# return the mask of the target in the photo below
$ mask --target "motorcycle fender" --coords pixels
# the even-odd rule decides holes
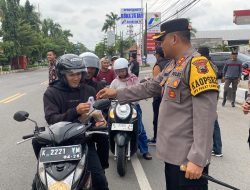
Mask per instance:
[[[128,135],[125,133],[117,133],[114,138],[114,140],[118,146],[124,146],[128,143],[129,139]]]

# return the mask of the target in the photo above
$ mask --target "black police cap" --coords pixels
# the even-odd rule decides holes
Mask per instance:
[[[238,55],[239,47],[240,46],[230,46],[230,48],[232,55]]]
[[[161,33],[158,35],[153,37],[153,39],[157,40],[158,41],[162,41],[164,36],[169,33],[171,33],[181,31],[190,31],[191,29],[191,27],[189,23],[188,19],[182,18],[178,19],[171,20],[166,22],[161,25]]]

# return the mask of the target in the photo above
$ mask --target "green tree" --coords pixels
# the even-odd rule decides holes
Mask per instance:
[[[103,56],[107,53],[105,52],[106,48],[104,42],[98,42],[100,43],[96,44],[95,49],[95,53],[98,57],[102,58],[100,57],[105,57]]]

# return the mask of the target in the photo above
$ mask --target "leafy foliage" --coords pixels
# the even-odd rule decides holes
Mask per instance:
[[[41,60],[45,58],[48,49],[54,49],[60,55],[66,53],[82,53],[89,50],[81,43],[74,44],[68,40],[73,36],[70,30],[66,30],[62,29],[61,25],[55,22],[51,19],[47,19],[41,20],[39,14],[35,11],[35,7],[27,0],[24,6],[20,5],[18,0],[0,0],[0,17],[2,24],[2,28],[0,31],[0,37],[2,38],[2,42],[0,42],[0,65],[8,62],[10,63],[13,57],[14,58],[22,55],[26,55],[31,63],[34,63]]]

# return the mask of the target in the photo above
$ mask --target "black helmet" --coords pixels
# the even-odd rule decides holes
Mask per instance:
[[[67,73],[72,73],[86,72],[86,68],[85,65],[80,57],[74,54],[65,54],[57,59],[56,66],[56,72],[59,80],[64,80],[64,75]]]

